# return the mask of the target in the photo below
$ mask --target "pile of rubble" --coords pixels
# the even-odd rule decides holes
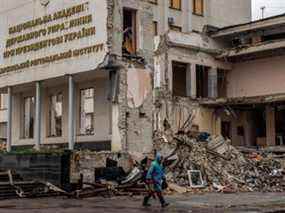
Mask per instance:
[[[276,192],[285,191],[285,186],[283,172],[280,162],[273,159],[270,155],[253,153],[245,155],[239,151],[234,147],[230,145],[230,141],[225,140],[221,137],[211,136],[206,133],[180,132],[175,134],[169,129],[164,132],[156,133],[154,141],[156,149],[166,156],[166,172],[168,181],[184,187],[188,187],[190,190],[195,191],[199,190],[204,191],[235,192],[253,191]]]

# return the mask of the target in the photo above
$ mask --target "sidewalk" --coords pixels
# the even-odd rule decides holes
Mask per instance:
[[[29,199],[9,200],[0,201],[0,213],[80,213],[92,213],[96,212],[113,213],[123,213],[163,212],[170,213],[211,212],[245,212],[249,213],[262,212],[285,212],[285,193],[243,193],[241,194],[216,194],[194,195],[179,195],[167,197],[167,200],[171,202],[171,206],[162,210],[156,201],[152,202],[153,206],[149,208],[145,208],[141,207],[142,197],[123,197],[101,198],[101,197],[78,200],[74,199],[58,198]]]

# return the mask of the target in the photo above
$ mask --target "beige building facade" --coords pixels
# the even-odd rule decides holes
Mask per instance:
[[[268,146],[280,146],[284,145],[284,137],[285,133],[284,126],[284,94],[285,90],[283,81],[285,76],[283,72],[284,68],[284,26],[285,20],[284,15],[281,15],[262,20],[221,29],[217,32],[212,34],[211,37],[217,40],[224,41],[228,46],[218,58],[223,61],[227,61],[232,64],[232,68],[227,74],[227,100],[217,100],[218,105],[228,108],[228,113],[223,113],[221,123],[223,133],[232,139],[233,144],[239,146],[257,146],[261,147]]]
[[[201,131],[219,133],[221,128],[220,117],[213,117],[214,109],[200,107],[199,99],[205,95],[214,98],[223,93],[223,88],[217,89],[218,76],[233,68],[232,64],[216,58],[227,44],[206,35],[206,30],[251,21],[251,6],[248,0],[235,1],[195,0],[191,1],[185,0],[175,1],[153,0],[100,0],[84,1],[44,0],[30,1],[6,0],[0,2],[0,37],[3,38],[0,43],[0,90],[6,97],[5,105],[0,112],[0,124],[7,122],[3,129],[3,138],[6,138],[8,152],[14,147],[29,146],[39,149],[44,146],[70,148],[85,148],[99,150],[151,152],[153,131],[159,128],[166,117],[179,127],[190,113],[195,113],[194,121]],[[207,88],[203,86],[205,69],[209,74]],[[175,102],[174,98],[177,94],[184,97]],[[176,70],[180,70],[183,75],[177,74]],[[185,84],[185,91],[179,87]],[[199,69],[200,77],[196,74]]]

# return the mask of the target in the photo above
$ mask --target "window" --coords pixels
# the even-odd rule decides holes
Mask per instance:
[[[24,130],[23,128],[24,132],[23,137],[26,139],[33,138],[34,136],[34,123],[35,105],[35,101],[34,97],[25,97],[24,100]]]
[[[172,63],[173,79],[173,95],[175,96],[186,97],[187,95],[187,64],[178,62],[174,62]]]
[[[136,11],[134,10],[128,9],[124,9],[123,12],[123,53],[126,54],[135,54],[136,52],[136,41],[137,43],[136,36]]]
[[[3,146],[5,143],[7,139],[7,123],[5,122],[1,122],[0,125],[0,147],[3,148],[4,148]]]
[[[53,95],[51,96],[49,102],[50,100],[49,122],[49,136],[54,137],[58,137],[62,136],[62,112],[63,96],[60,92],[59,94]]]
[[[231,122],[223,121],[221,123],[221,132],[222,136],[226,139],[231,139]]]
[[[80,91],[80,134],[83,135],[93,135],[94,133],[94,100],[95,96],[94,95],[94,88],[87,88],[89,89],[84,89]]]
[[[218,69],[218,83],[217,81],[218,87],[218,97],[226,97],[227,93],[227,87],[226,74],[226,70]]]
[[[181,10],[181,0],[169,0],[169,7],[173,9]]]
[[[196,65],[196,80],[197,98],[207,98],[208,96],[208,74],[209,68],[201,65]]]
[[[155,21],[153,21],[153,30],[154,36],[157,36],[158,34],[158,23]]]
[[[193,0],[193,13],[197,15],[203,16],[204,14],[204,1],[202,0]]]
[[[7,109],[7,94],[0,94],[0,110],[4,110]]]
[[[170,30],[180,32],[182,32],[182,28],[180,26],[170,25],[169,26]]]

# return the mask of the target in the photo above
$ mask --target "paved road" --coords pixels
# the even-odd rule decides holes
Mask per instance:
[[[171,213],[212,212],[216,213],[225,212],[230,212],[234,213],[239,212],[253,213],[257,212],[274,213],[285,212],[285,194],[271,193],[261,194],[263,193],[245,193],[241,194],[216,194],[172,196],[166,198],[173,204],[165,209],[161,209],[157,202],[153,202],[152,208],[145,208],[141,207],[141,202],[142,198],[138,197],[114,197],[109,199],[103,198],[91,198],[79,200],[74,199],[58,198],[29,199],[9,200],[0,201],[0,213],[92,213],[141,213],[149,212],[154,213],[160,212]]]

